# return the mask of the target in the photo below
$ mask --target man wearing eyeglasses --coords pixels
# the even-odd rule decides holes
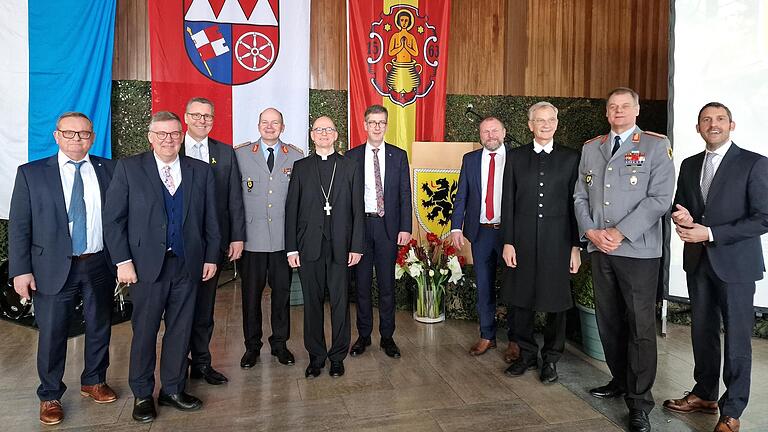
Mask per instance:
[[[271,353],[283,365],[293,365],[296,359],[286,345],[290,335],[290,289],[292,278],[292,270],[288,264],[285,252],[285,203],[294,162],[304,157],[302,150],[281,140],[280,136],[285,129],[282,115],[277,109],[267,108],[259,116],[258,126],[260,137],[255,143],[248,142],[235,146],[235,153],[241,174],[239,189],[246,211],[246,243],[241,261],[243,326],[245,350],[240,362],[242,368],[249,369],[257,363],[262,345],[262,293],[268,282],[271,290],[270,315],[272,333],[269,339]]]
[[[588,141],[583,147],[574,194],[574,209],[582,241],[587,241],[591,260],[598,328],[612,380],[607,384],[589,390],[591,395],[598,398],[615,398],[623,396],[629,411],[629,430],[633,432],[647,432],[651,430],[648,415],[655,405],[651,390],[655,380],[657,356],[655,306],[663,239],[662,232],[662,218],[672,206],[675,178],[670,141],[665,136],[641,130],[635,123],[640,110],[638,94],[632,89],[620,87],[610,91],[606,105],[606,116],[611,128],[610,133]]]
[[[134,395],[133,419],[140,422],[150,422],[157,416],[153,399],[157,336],[162,320],[164,325],[160,371],[161,384],[158,403],[184,411],[199,409],[203,405],[199,399],[185,392],[188,352],[199,282],[209,280],[215,276],[221,255],[221,239],[216,208],[214,173],[208,164],[179,154],[182,138],[181,120],[174,113],[162,111],[153,115],[149,125],[148,139],[153,150],[120,160],[109,188],[104,213],[105,239],[117,269],[118,281],[131,284],[133,338],[131,343],[129,384]]]
[[[65,417],[60,400],[67,387],[62,381],[65,368],[68,331],[77,300],[82,296],[85,325],[84,369],[81,375],[81,394],[99,403],[115,402],[117,395],[105,382],[109,359],[114,272],[105,249],[102,234],[102,208],[114,167],[113,161],[87,154],[95,139],[91,120],[80,112],[65,112],[58,118],[53,136],[60,150],[55,156],[21,165],[18,169],[11,201],[9,223],[9,275],[13,280],[15,291],[26,300],[32,299],[39,332],[37,358],[37,368],[41,383],[36,391],[40,400],[40,422],[47,425],[59,424]]]
[[[298,268],[304,299],[304,342],[310,358],[304,377],[311,378],[319,376],[326,360],[331,359],[329,372],[332,377],[340,377],[345,373],[343,362],[349,349],[350,331],[347,289],[349,267],[357,265],[362,255],[364,243],[363,175],[356,162],[335,152],[334,145],[338,136],[334,123],[329,117],[322,116],[315,120],[310,135],[315,145],[315,153],[296,162],[289,186],[285,210],[285,246],[289,265],[293,268]],[[324,328],[324,301],[326,288],[330,294],[332,341],[330,349],[325,345]]]
[[[184,118],[187,128],[180,153],[209,164],[213,172],[216,185],[216,205],[221,237],[221,257],[215,276],[206,281],[201,281],[198,287],[193,328],[190,343],[190,379],[204,379],[208,384],[219,385],[228,382],[227,377],[213,368],[209,346],[214,329],[214,306],[221,267],[225,259],[232,261],[239,259],[242,252],[245,238],[244,227],[244,212],[240,184],[240,174],[232,147],[210,137],[214,118],[214,105],[210,100],[200,97],[194,97],[188,101]]]
[[[357,320],[358,338],[351,348],[350,354],[354,357],[361,355],[371,343],[373,321],[371,301],[371,290],[374,266],[379,294],[379,319],[380,346],[388,357],[399,358],[401,353],[393,338],[395,327],[395,295],[394,290],[395,278],[394,271],[398,245],[405,245],[411,240],[412,218],[411,193],[408,158],[405,151],[383,141],[387,128],[388,113],[385,107],[373,104],[365,112],[363,125],[367,134],[367,142],[347,152],[346,156],[358,163],[358,169],[364,176],[365,248],[361,261],[356,267],[357,286]]]

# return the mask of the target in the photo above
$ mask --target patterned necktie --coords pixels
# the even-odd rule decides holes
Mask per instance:
[[[612,156],[617,152],[620,147],[621,143],[621,139],[620,136],[616,135],[614,139],[614,143],[611,154]]]
[[[489,165],[488,174],[486,196],[485,202],[486,206],[486,217],[490,223],[494,218],[494,194],[495,172],[495,159],[496,153],[490,153],[490,158],[491,157]]]
[[[168,191],[172,195],[174,195],[176,187],[174,180],[171,174],[171,167],[167,165],[162,167],[163,177],[163,181]]]
[[[701,182],[701,190],[703,198],[705,203],[707,202],[708,194],[714,175],[714,166],[713,159],[716,154],[711,152],[707,152],[705,160]]]
[[[384,204],[383,187],[381,177],[381,173],[379,160],[378,155],[379,148],[374,148],[376,149],[372,149],[373,155],[373,160],[375,183],[375,187],[377,206],[377,213],[379,217],[383,217],[385,213],[384,208]]]
[[[85,161],[76,162],[69,161],[75,168],[74,180],[72,189],[68,214],[68,219],[72,224],[72,252],[74,256],[78,256],[84,253],[87,247],[86,210],[84,198],[84,186],[80,168]]]
[[[267,165],[270,172],[272,172],[274,167],[274,148],[267,148],[267,149],[269,153],[267,160]]]

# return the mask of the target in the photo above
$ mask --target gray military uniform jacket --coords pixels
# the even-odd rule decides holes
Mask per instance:
[[[636,127],[632,134],[621,145],[615,155],[611,156],[612,145],[607,135],[594,138],[583,145],[579,174],[574,193],[574,209],[582,241],[588,241],[584,233],[591,229],[617,228],[625,237],[620,246],[610,255],[638,258],[656,258],[661,256],[662,236],[662,216],[671,209],[675,182],[675,175],[670,142],[665,136],[644,131]],[[589,241],[588,252],[599,250]]]
[[[276,146],[274,168],[270,174],[262,148],[261,138],[257,142],[240,144],[234,147],[241,175],[241,182],[245,215],[246,237],[244,249],[251,252],[273,252],[285,250],[284,234],[285,214],[285,203],[290,179],[294,162],[304,157],[303,151],[292,145],[279,141]]]

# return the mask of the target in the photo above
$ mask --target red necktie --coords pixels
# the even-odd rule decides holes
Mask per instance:
[[[495,169],[495,159],[496,153],[490,153],[490,160],[488,172],[487,187],[485,203],[486,205],[486,217],[490,223],[494,218],[494,191]]]

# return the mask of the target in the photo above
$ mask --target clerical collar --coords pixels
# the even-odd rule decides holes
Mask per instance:
[[[534,144],[533,149],[535,153],[539,154],[543,151],[548,154],[552,153],[553,147],[553,140],[551,140],[547,143],[544,145],[539,144],[539,143],[534,140]]]
[[[335,151],[327,155],[322,155],[316,152],[315,153],[317,156],[321,158],[321,160],[327,160],[332,156],[336,154],[336,152]]]

